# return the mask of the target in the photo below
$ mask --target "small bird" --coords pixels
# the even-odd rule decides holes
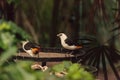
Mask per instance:
[[[38,55],[39,57],[40,47],[38,44],[30,42],[31,41],[22,41],[22,46],[23,50],[31,56],[34,57],[36,55]]]
[[[56,35],[60,38],[61,44],[65,49],[72,50],[77,50],[81,48],[82,48],[82,46],[78,44],[77,44],[69,39],[68,39],[67,35],[63,33],[60,33]]]
[[[33,57],[37,55],[38,55],[39,58],[39,53],[41,50],[39,45],[35,43],[33,43],[29,41],[22,41],[22,46],[23,50],[31,56]],[[40,67],[39,68],[43,69],[41,70],[43,71],[47,70],[48,67],[46,66],[46,62],[42,62],[42,66],[40,65],[38,64],[40,63],[35,64],[35,67],[37,70],[36,65]],[[33,66],[34,68],[34,65]]]

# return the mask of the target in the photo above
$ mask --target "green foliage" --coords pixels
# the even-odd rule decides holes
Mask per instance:
[[[64,78],[64,80],[94,80],[93,75],[92,75],[84,69],[84,67],[79,64],[75,63],[73,64],[70,62],[65,61],[60,64],[53,66],[51,70],[53,71],[51,72],[55,72],[53,73],[58,72],[59,72],[63,71],[68,73]]]
[[[4,51],[5,50],[11,47],[11,46],[15,46],[19,41],[27,39],[30,39],[30,36],[24,31],[14,23],[10,21],[6,22],[8,21],[0,20],[0,49],[1,47]]]
[[[80,64],[72,64],[74,65],[70,66],[67,77],[68,79],[69,80],[93,80],[93,78],[91,74],[86,71],[84,71],[86,70],[78,65]]]
[[[7,59],[16,54],[17,50],[17,45],[19,41],[19,44],[21,40],[30,38],[30,36],[19,27],[14,23],[10,21],[8,21],[0,20],[0,51],[1,49],[0,54],[0,63],[1,69],[4,67],[1,67],[5,64],[4,63],[8,62]],[[10,74],[9,72],[8,76]],[[2,75],[5,76],[7,75]]]
[[[71,65],[71,67],[70,67],[67,75],[63,77],[58,77],[54,75],[51,75],[49,74],[51,71],[52,70],[44,72],[38,71],[33,71],[29,69],[29,70],[28,72],[25,68],[21,67],[22,66],[18,63],[16,64],[12,64],[8,66],[4,66],[4,69],[2,69],[2,72],[8,71],[4,74],[1,74],[2,78],[0,77],[1,80],[5,80],[3,79],[10,80],[17,80],[15,79],[19,80],[17,79],[22,80],[20,79],[25,80],[29,80],[27,79],[32,80],[94,80],[93,76],[82,68],[78,69],[79,68],[75,69],[75,68],[79,66],[75,64]],[[27,63],[23,63],[21,62],[23,65]],[[59,67],[55,69],[57,69],[57,70],[61,67]],[[9,79],[6,79],[7,76]],[[29,68],[28,65],[27,68]]]
[[[6,51],[2,53],[0,57],[1,57],[0,60],[0,65],[3,65],[3,62],[4,64],[6,60],[10,57],[15,54],[17,49],[15,49],[17,48],[13,46],[12,48],[8,48],[8,50],[6,50]]]
[[[17,51],[17,46],[16,48],[18,41],[22,41],[20,40],[29,38],[29,34],[28,36],[26,32],[25,32],[14,23],[10,21],[6,22],[8,21],[0,20],[0,49],[3,50],[2,53],[0,51],[1,56],[0,54],[0,71],[1,69],[0,74],[0,80],[22,80],[20,79],[27,80],[23,78],[27,78],[26,77],[22,75],[22,71],[24,74],[27,74],[23,72],[25,71],[23,71],[19,65],[8,62],[8,60],[11,56],[15,55]],[[32,80],[35,80],[33,79],[30,77]]]

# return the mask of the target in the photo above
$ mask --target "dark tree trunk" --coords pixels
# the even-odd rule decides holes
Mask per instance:
[[[50,46],[53,47],[55,46],[56,40],[56,36],[58,29],[57,31],[58,24],[59,20],[58,22],[59,13],[59,9],[60,1],[62,0],[54,0],[53,9],[52,17],[52,21],[51,24],[52,22],[51,26],[50,37]]]
[[[79,34],[80,28],[79,29],[80,25],[80,12],[79,14],[80,8],[80,0],[74,0],[73,9],[71,13],[70,19],[71,27],[72,30],[71,31],[72,34],[71,35],[73,39],[73,41],[77,42],[78,38],[79,38]]]
[[[8,4],[7,2],[6,5],[6,14],[7,20],[9,20],[14,21],[15,19],[15,12],[14,7],[14,3]]]
[[[0,0],[0,15],[1,13],[0,18],[5,18],[3,19],[14,21],[15,17],[14,3],[8,4],[6,0]]]
[[[82,31],[86,32],[86,27],[85,29],[86,25],[86,22],[87,24],[86,19],[88,19],[88,15],[90,8],[90,1],[86,0],[81,0],[81,6],[82,4],[81,9],[82,9],[81,12],[82,10],[81,15],[81,21],[80,19],[81,24],[82,28],[81,26],[82,30]]]
[[[3,18],[4,14],[4,10],[3,12],[4,7],[3,4],[4,4],[4,0],[0,0],[0,19]]]
[[[60,25],[61,23],[60,27],[60,31],[65,32],[66,33],[71,33],[71,29],[72,30],[70,26],[70,21],[71,11],[73,7],[73,0],[71,0],[71,2],[68,0],[62,0],[61,4],[61,8],[60,13],[61,20]],[[70,35],[71,34],[69,34],[69,35]]]
[[[0,0],[0,19],[3,18],[5,18],[5,14],[6,16],[5,11],[6,13],[5,8],[5,0]]]

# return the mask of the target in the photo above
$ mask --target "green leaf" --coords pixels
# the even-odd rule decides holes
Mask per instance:
[[[64,65],[63,64],[60,64],[53,66],[52,70],[55,72],[60,72],[64,70]]]
[[[8,57],[9,58],[15,54],[16,54],[17,48],[13,46],[6,51],[2,53],[0,60],[0,67],[6,60],[7,62]]]
[[[74,64],[72,65],[71,65],[68,72],[71,72],[69,73],[74,72],[79,70],[79,66],[81,65],[77,64]]]
[[[21,67],[17,66],[18,71],[19,70],[23,77],[23,80],[35,80],[35,76],[34,76],[31,74],[27,72],[23,69]]]
[[[16,37],[8,32],[5,32],[0,34],[0,38],[1,42],[0,43],[0,47],[1,47],[6,50],[11,46],[12,46],[12,45],[14,41],[14,37]]]
[[[69,69],[69,68],[72,64],[72,62],[70,61],[63,61],[62,64],[63,64],[65,69]]]
[[[5,30],[10,30],[10,25],[8,25],[8,23],[4,21],[0,21],[0,31]]]

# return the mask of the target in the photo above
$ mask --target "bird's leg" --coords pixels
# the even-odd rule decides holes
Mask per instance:
[[[71,54],[72,55],[74,51],[72,50],[69,54],[69,58]]]
[[[65,55],[65,57],[70,57],[69,54],[69,53],[68,51]]]
[[[46,66],[46,62],[42,62],[42,70],[43,72],[47,70],[49,68]]]
[[[80,59],[76,62],[79,63],[83,60],[81,59]]]
[[[77,59],[79,55],[77,54],[79,53],[78,50],[75,50],[74,53],[75,58]]]
[[[38,59],[39,57],[39,52],[38,54]]]
[[[65,57],[67,57],[67,54],[69,53],[65,54]]]
[[[37,60],[39,59],[39,52],[37,55]],[[37,65],[38,63],[40,65],[38,61],[37,61]]]
[[[68,51],[68,57],[72,57],[71,56],[73,52],[74,51],[70,51],[69,53]],[[71,58],[70,59],[71,61]]]

